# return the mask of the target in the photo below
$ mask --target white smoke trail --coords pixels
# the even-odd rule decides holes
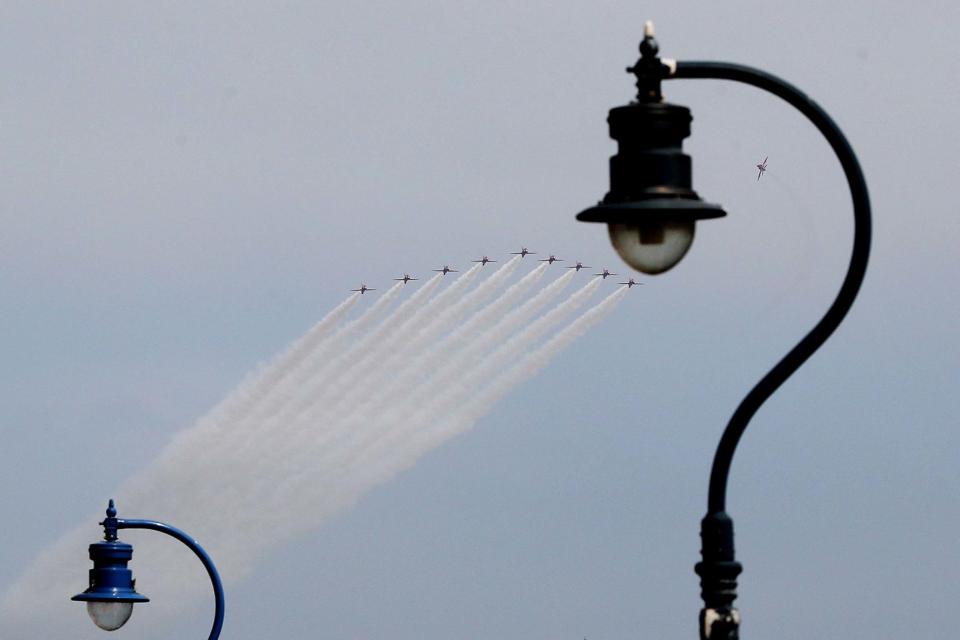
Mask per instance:
[[[273,390],[259,409],[244,420],[226,443],[212,439],[202,430],[190,430],[174,440],[153,465],[120,489],[126,503],[150,504],[154,512],[180,513],[174,496],[190,494],[193,504],[204,504],[210,519],[225,506],[246,502],[246,497],[255,493],[262,477],[276,474],[289,464],[284,464],[285,453],[308,448],[303,435],[290,432],[299,424],[296,418],[307,407],[315,405],[315,397],[321,394],[331,375],[337,375],[340,365],[347,366],[359,343],[365,343],[368,336],[361,334],[396,296],[402,284],[398,283],[361,317],[341,329],[334,338],[338,354],[324,362],[317,362],[321,357],[330,355],[331,349],[321,349],[310,355]],[[456,302],[458,296],[480,270],[478,265],[462,275],[445,291],[428,302],[426,306],[441,310]],[[195,450],[225,451],[227,455],[211,457],[205,465],[185,465]],[[213,475],[235,478],[227,485],[203,481]],[[165,502],[160,496],[151,496],[157,487],[164,487],[164,495],[171,499]],[[327,421],[328,429],[337,433],[343,428],[334,421]],[[219,535],[226,545],[234,531]],[[396,312],[387,316],[383,323],[389,325]]]
[[[321,342],[311,353],[306,353],[297,361],[290,361],[276,375],[277,380],[269,390],[264,391],[259,401],[250,406],[245,416],[224,424],[211,422],[203,417],[195,426],[176,435],[153,463],[129,481],[119,492],[135,505],[141,500],[149,504],[155,513],[179,513],[177,496],[189,493],[196,504],[230,503],[228,493],[243,491],[243,467],[252,464],[237,453],[254,449],[262,442],[262,434],[257,428],[264,414],[269,414],[296,397],[303,376],[310,371],[318,354],[328,353],[333,349],[347,348],[343,343],[374,322],[398,295],[402,286],[399,282],[358,318],[346,324],[329,339]],[[205,480],[217,473],[237,476],[241,479],[226,488]],[[201,464],[183,462],[197,459],[197,451],[217,451],[219,455],[210,457]]]
[[[254,464],[254,469],[280,467],[290,470],[288,475],[309,472],[310,465],[307,461],[325,448],[336,448],[353,439],[358,422],[354,417],[357,411],[358,388],[370,390],[370,396],[383,397],[385,392],[371,386],[371,380],[399,369],[408,369],[415,358],[406,356],[412,349],[423,348],[448,328],[492,295],[518,266],[519,257],[507,262],[473,290],[456,299],[451,295],[445,308],[435,307],[433,314],[423,315],[425,321],[421,327],[400,324],[394,332],[395,341],[377,341],[370,344],[367,357],[358,360],[360,365],[339,364],[309,380],[305,385],[307,392],[300,395],[307,401],[295,405],[263,426],[270,431],[282,429],[289,435],[276,446],[270,456],[264,456]],[[482,266],[478,264],[459,279],[465,282]],[[261,486],[258,491],[269,492],[271,488]],[[342,374],[343,369],[352,371],[354,375]]]
[[[562,276],[524,304],[504,314],[523,292],[513,286],[481,310],[479,306],[499,289],[507,275],[489,284],[508,263],[471,293],[464,293],[465,284],[479,272],[472,268],[437,297],[422,293],[417,302],[384,317],[390,291],[363,315],[273,372],[277,379],[271,390],[260,389],[254,412],[236,419],[245,426],[242,439],[235,440],[233,423],[216,439],[197,425],[180,435],[146,471],[124,483],[117,495],[122,515],[155,517],[175,523],[202,541],[215,559],[229,585],[244,576],[265,549],[303,529],[313,528],[358,498],[371,487],[412,464],[426,451],[472,424],[501,395],[540,368],[600,315],[596,306],[533,352],[526,352],[594,292],[600,281],[591,282],[538,320],[525,324],[549,299],[546,290],[558,293],[574,274]],[[46,605],[37,601],[35,593],[63,591],[67,596],[79,589],[73,580],[84,575],[87,561],[76,551],[96,536],[96,516],[64,536],[4,595],[3,612],[40,617]],[[154,539],[137,542],[137,573],[150,576],[151,608],[162,617],[202,594],[204,579],[183,581],[181,571],[169,568],[191,563]],[[327,364],[335,358],[347,365],[348,353],[359,354],[350,374],[358,385],[345,390],[354,398],[362,390],[360,384],[385,361],[408,362],[396,375],[377,373],[390,403],[377,400],[354,407],[338,403],[336,415],[310,398],[338,372]],[[440,378],[465,369],[464,381],[431,394]],[[340,445],[317,449],[325,433]],[[426,349],[434,341],[445,343],[444,349]],[[395,326],[387,324],[389,317],[399,317]],[[356,351],[362,341],[371,351]],[[400,392],[406,384],[411,390],[409,397]],[[280,451],[294,452],[292,456],[277,456]],[[381,339],[369,340],[378,331]]]
[[[354,293],[316,323],[300,338],[295,341],[283,352],[265,364],[259,366],[240,383],[236,389],[232,392],[211,411],[205,419],[218,424],[246,413],[256,403],[291,369],[304,359],[308,353],[315,349],[332,334],[336,326],[357,302],[360,297],[360,293]]]
[[[318,353],[330,353],[333,342],[346,340],[364,330],[385,310],[399,292],[400,286],[394,286],[362,315],[341,328],[331,338],[330,330],[359,298],[359,293],[351,296],[267,366],[266,375],[256,376],[256,382],[244,381],[236,391],[246,398],[256,391],[256,399],[236,400],[233,392],[208,416],[199,420],[194,427],[178,433],[148,468],[128,481],[116,494],[125,514],[147,513],[158,519],[174,522],[200,540],[214,540],[204,545],[215,558],[220,545],[217,540],[218,534],[232,530],[229,526],[220,531],[215,523],[229,521],[229,510],[236,509],[237,500],[221,499],[223,487],[211,481],[211,477],[231,477],[240,485],[249,477],[242,471],[250,456],[214,456],[233,448],[239,435],[231,430],[231,437],[224,437],[222,423],[210,418],[229,415],[229,407],[246,404],[249,413],[254,413],[257,404],[276,395],[276,387],[288,384],[288,378],[305,369]],[[35,600],[33,588],[29,586],[33,575],[48,583],[52,576],[83,576],[88,562],[75,550],[91,537],[91,523],[97,523],[101,517],[94,516],[60,538],[3,597],[2,610],[10,616],[31,611]],[[171,570],[154,582],[155,592],[168,594],[155,609],[175,611],[205,583],[195,581],[181,594],[176,586],[183,574]],[[138,565],[149,573],[150,566],[178,565],[170,560],[179,550],[150,537],[138,545]],[[236,581],[249,571],[248,561],[232,562],[228,559],[219,567],[226,580]],[[64,581],[60,591],[79,590]],[[262,439],[252,446],[264,444]]]
[[[473,321],[465,323],[455,332],[449,336],[449,340],[441,346],[448,352],[458,349],[466,350],[468,355],[483,352],[500,343],[547,305],[566,288],[575,276],[575,272],[567,272],[521,305],[504,314],[501,313],[511,306],[514,301],[506,296],[475,317]],[[486,323],[490,322],[493,316],[499,318],[486,328],[482,329]],[[436,363],[428,360],[427,368],[431,371]],[[441,349],[436,349],[431,353],[436,354]]]
[[[310,350],[304,349],[299,351],[297,358],[282,362],[282,366],[275,375],[275,379],[255,407],[249,410],[245,416],[246,422],[256,421],[261,417],[275,412],[278,404],[282,404],[291,394],[290,387],[296,388],[300,377],[308,375],[318,363],[330,358],[350,344],[351,338],[365,330],[393,301],[399,294],[402,288],[402,283],[397,283],[381,296],[373,305],[357,318],[345,324],[331,337],[316,344]],[[241,425],[235,425],[234,437],[239,437],[242,429]],[[354,302],[359,294],[355,294]],[[196,445],[191,442],[189,446]]]
[[[447,397],[465,411],[446,412],[435,406],[420,413],[417,419],[407,419],[402,430],[348,452],[352,457],[346,460],[329,460],[316,463],[324,472],[290,475],[283,485],[282,493],[312,496],[320,513],[331,513],[354,502],[367,490],[390,479],[400,472],[412,466],[421,456],[452,437],[468,429],[505,394],[516,385],[534,375],[564,348],[610,312],[623,297],[626,289],[619,289],[575,320],[536,350],[526,354],[511,366],[501,369],[486,386],[476,375],[466,382],[457,398]],[[582,303],[585,298],[582,294],[575,299],[573,304]],[[337,496],[333,503],[326,498],[330,495]],[[588,285],[590,293],[597,287]]]
[[[359,397],[344,416],[319,403],[314,407],[320,411],[307,411],[300,415],[301,430],[310,431],[312,427],[316,436],[311,447],[285,450],[285,464],[300,471],[291,471],[290,478],[295,483],[297,474],[309,474],[309,465],[299,464],[303,459],[357,446],[358,441],[362,442],[379,437],[375,425],[383,424],[382,415],[391,415],[396,407],[422,407],[428,398],[435,395],[434,381],[445,379],[435,373],[439,366],[436,359],[422,356],[432,350],[428,344],[411,354],[401,351],[379,368],[385,375],[362,387]],[[528,319],[562,290],[575,275],[572,271],[552,283],[537,295],[485,330],[486,344],[496,344],[506,339],[519,324]],[[465,367],[468,363],[463,360],[459,346],[437,350],[445,372]],[[502,299],[513,301],[518,291],[512,287],[489,306],[496,312]],[[316,432],[316,426],[326,420],[340,426],[334,431]],[[527,286],[543,272],[539,268],[516,285]],[[434,343],[446,344],[449,338],[460,335],[459,329],[445,339],[432,338]],[[433,331],[445,329],[447,323],[442,321],[432,327]],[[424,330],[424,336],[434,335]],[[476,315],[485,315],[486,309]]]
[[[301,372],[310,369],[318,353],[327,353],[374,322],[398,295],[401,287],[399,283],[388,291],[360,316],[344,325],[332,336],[323,340],[311,339],[313,351],[307,351],[307,344],[293,345],[294,357],[287,358],[281,357],[266,383],[260,386],[257,402],[250,403],[246,416],[225,424],[202,418],[193,427],[177,434],[149,467],[130,480],[120,492],[135,506],[141,497],[155,513],[179,513],[177,496],[187,493],[198,503],[214,503],[223,496],[223,489],[203,480],[216,471],[236,474],[243,468],[234,451],[255,445],[257,440],[244,425],[257,422],[258,416],[273,410],[273,405],[282,404],[286,398],[295,394]],[[188,464],[183,461],[197,459],[197,451],[218,451],[222,455],[211,458],[203,464]],[[341,308],[334,318],[341,319],[344,312]],[[357,296],[352,296],[346,304],[352,305]]]
[[[411,371],[432,370],[441,360],[448,359],[455,348],[450,346],[461,344],[486,327],[495,323],[493,318],[499,318],[543,276],[547,264],[539,266],[505,291],[502,295],[474,314],[469,321],[463,323],[453,332],[439,339],[432,340],[411,354],[401,353],[392,343],[384,350],[385,356],[375,350],[367,359],[379,363],[376,367],[359,367],[364,373],[363,379],[351,379],[345,385],[345,393],[334,394],[334,402],[327,406],[329,414],[335,415],[344,406],[350,407],[353,414],[369,409],[370,405],[381,405],[396,401],[396,395],[410,388]],[[508,264],[500,271],[507,270],[502,274],[494,274],[486,284],[498,277],[501,282],[516,266]],[[406,333],[397,331],[394,336],[398,342],[407,340]],[[398,367],[400,357],[405,358]],[[434,332],[443,327],[433,327]]]
[[[555,335],[535,351],[526,355],[503,374],[492,380],[483,391],[473,396],[465,406],[467,419],[475,420],[483,415],[504,395],[511,389],[535,375],[549,364],[551,360],[577,338],[581,336],[615,309],[629,290],[624,287],[620,287]]]
[[[478,365],[451,352],[442,372],[432,371],[416,364],[410,366],[409,377],[420,381],[409,386],[405,383],[393,394],[385,394],[391,399],[386,403],[376,403],[374,411],[363,411],[363,407],[336,422],[341,425],[335,438],[319,438],[314,445],[289,453],[289,472],[284,474],[284,492],[310,491],[304,485],[311,482],[339,484],[344,468],[354,468],[358,458],[371,458],[370,451],[385,452],[402,449],[404,439],[430,422],[433,417],[455,409],[462,398],[483,380],[521,354],[526,347],[539,339],[581,305],[598,287],[599,281],[594,280],[573,294],[565,301],[505,343],[506,335],[495,327],[490,332],[500,347]],[[570,271],[547,288],[557,293],[575,274]],[[528,301],[527,306],[537,308],[545,302],[541,299]],[[324,470],[321,475],[314,470],[318,467]],[[311,416],[314,421],[322,416]]]
[[[458,411],[458,406],[467,399],[485,379],[495,376],[499,370],[524,353],[526,349],[578,308],[596,291],[600,282],[594,279],[546,314],[529,325],[525,329],[502,344],[488,356],[476,363],[450,362],[442,375],[431,376],[412,394],[409,402],[386,408],[378,416],[364,415],[356,421],[364,424],[364,429],[353,428],[348,430],[350,437],[339,446],[322,453],[318,463],[329,473],[336,474],[341,472],[344,466],[356,467],[358,460],[368,460],[389,450],[401,450],[406,439],[432,422],[439,416]],[[291,482],[297,482],[297,474],[291,474]]]
[[[307,357],[305,365],[289,377],[286,387],[274,392],[273,402],[265,404],[262,410],[247,417],[245,424],[261,430],[266,419],[282,420],[292,413],[299,411],[307,403],[315,402],[317,394],[326,390],[308,386],[311,380],[323,381],[325,376],[335,373],[337,377],[342,377],[351,372],[362,353],[371,351],[387,338],[396,326],[401,326],[423,306],[423,301],[429,298],[440,283],[440,275],[432,278],[396,309],[385,317],[369,333],[357,337],[339,349],[335,356],[328,351],[319,351]],[[396,297],[404,283],[397,283],[386,296]]]
[[[567,286],[575,274],[568,272],[550,284],[535,296],[482,330],[471,321],[466,323],[446,337],[408,360],[405,367],[394,371],[389,385],[384,382],[374,401],[363,402],[353,413],[354,420],[362,422],[371,420],[388,412],[392,407],[423,406],[426,398],[436,396],[435,386],[445,385],[447,380],[460,374],[461,369],[465,370],[473,366],[475,353],[490,349],[505,342],[515,330],[531,318]],[[482,317],[499,313],[504,305],[512,302],[516,291],[509,291],[475,316]],[[538,267],[530,276],[539,276],[542,267]],[[364,433],[369,436],[373,431],[368,429]]]
[[[207,428],[203,419],[196,427],[177,434],[150,466],[129,481],[118,493],[134,506],[141,503],[148,504],[155,513],[179,514],[178,497],[189,493],[195,503],[209,505],[212,509],[218,502],[232,503],[230,493],[241,492],[254,478],[244,473],[253,461],[243,459],[237,452],[254,450],[263,444],[263,416],[273,413],[297,397],[305,377],[309,377],[317,366],[317,360],[334,352],[349,350],[354,339],[377,320],[401,292],[402,284],[398,282],[357,318],[343,326],[329,339],[321,343],[310,353],[306,353],[280,373],[279,380],[247,414],[230,426],[230,435],[226,440],[218,430]],[[217,473],[237,478],[232,485],[225,487],[204,480]],[[201,464],[191,464],[185,461],[196,460],[198,451],[218,451],[221,456],[211,456]]]
[[[306,439],[316,446],[316,436],[309,437],[304,433],[306,424],[314,431],[321,430],[326,438],[336,438],[343,431],[342,422],[328,409],[331,399],[343,393],[337,379],[350,376],[351,371],[362,377],[372,364],[384,368],[384,352],[389,353],[396,340],[384,338],[378,341],[364,340],[366,351],[377,357],[365,358],[354,348],[347,349],[338,357],[329,361],[306,377],[296,378],[297,386],[289,392],[293,399],[280,407],[277,412],[258,421],[256,429],[285,435],[273,448],[271,456],[263,456],[252,463],[251,471],[258,471],[280,463],[289,467],[291,459],[300,459],[309,448],[303,447]],[[401,336],[425,317],[424,311],[443,316],[462,301],[465,288],[479,273],[481,265],[477,264],[463,274],[446,290],[415,312],[404,322],[394,323],[391,315],[382,324],[393,331],[393,336]],[[356,369],[357,362],[364,363],[367,367]],[[318,406],[322,413],[316,414]]]
[[[446,316],[450,307],[458,303],[465,294],[466,286],[479,274],[481,265],[477,264],[458,278],[444,291],[431,300],[409,318],[406,322],[396,326],[389,347],[387,361],[381,361],[380,365],[386,367],[399,357],[397,352],[411,349],[411,345],[422,346],[422,341],[418,339],[419,334],[423,332],[423,327],[430,325],[434,318]],[[403,345],[398,349],[392,347],[396,345]]]
[[[361,368],[368,360],[367,354],[374,352],[394,333],[397,327],[404,326],[422,308],[424,299],[428,298],[440,284],[442,276],[438,274],[432,278],[391,314],[381,320],[377,326],[364,336],[356,340],[342,353],[336,358],[323,363],[323,367],[313,371],[310,375],[321,376],[335,370],[337,378],[342,379],[355,369]]]
[[[462,395],[468,384],[473,384],[495,368],[501,366],[528,344],[537,340],[582,304],[596,289],[600,282],[595,280],[573,294],[570,299],[527,327],[524,332],[503,344],[482,368],[450,385],[453,390],[437,396],[429,384],[421,384],[405,399],[397,398],[396,407],[382,407],[383,415],[379,417],[356,409],[348,415],[331,415],[321,403],[315,403],[295,416],[286,416],[297,425],[287,430],[295,434],[279,444],[272,453],[253,463],[254,468],[283,469],[279,486],[261,484],[259,488],[243,487],[244,492],[253,491],[262,497],[261,504],[278,504],[270,496],[275,494],[308,495],[312,492],[305,483],[326,482],[330,473],[319,476],[314,470],[318,466],[332,470],[338,469],[381,437],[384,430],[408,423],[407,429],[392,429],[389,441],[397,441],[412,428],[423,423],[424,417],[432,411],[448,411],[456,401],[455,391]],[[575,274],[570,271],[508,316],[502,324],[513,327],[526,319],[566,285]],[[407,369],[421,372],[411,374],[424,380],[431,379],[430,372],[409,364]],[[460,369],[460,365],[447,363],[444,371]],[[264,430],[273,433],[280,425],[264,425]],[[447,318],[459,316],[459,310],[445,314]],[[504,339],[509,335],[502,332],[493,342]],[[434,324],[442,327],[449,323],[442,320]],[[451,309],[459,308],[463,300],[452,305]],[[262,506],[257,517],[266,517]]]
[[[405,438],[402,451],[385,447],[378,451],[369,452],[365,458],[356,461],[352,468],[364,475],[356,481],[358,486],[373,486],[383,483],[414,464],[423,455],[453,437],[469,429],[499,401],[508,392],[543,369],[550,361],[573,341],[609,314],[623,298],[627,291],[626,287],[621,287],[567,326],[535,351],[529,353],[482,388],[473,389],[462,405],[463,411],[443,414],[444,418],[437,421],[428,428],[413,431]]]
[[[429,345],[417,354],[422,367],[430,372],[441,360],[448,359],[451,353],[469,342],[471,338],[485,332],[492,333],[491,327],[496,327],[506,334],[504,319],[507,314],[514,318],[518,318],[517,309],[509,311],[521,296],[542,277],[548,265],[544,264],[539,266],[518,282],[512,286],[501,296],[476,313],[469,321],[463,323],[454,331],[442,339]],[[527,300],[520,308],[533,313],[560,292],[569,282],[573,274],[569,273],[557,280],[531,299]]]
[[[506,263],[473,291],[467,294],[446,309],[427,318],[427,322],[416,328],[412,334],[405,336],[401,349],[391,355],[384,365],[388,367],[399,361],[403,361],[426,346],[431,340],[454,325],[470,312],[476,309],[492,296],[519,264],[518,258],[514,258]],[[482,265],[476,265],[470,270],[473,271]]]
[[[345,403],[349,404],[355,396],[355,390],[364,380],[369,379],[371,371],[387,371],[391,361],[391,354],[397,351],[397,346],[404,340],[407,331],[420,325],[426,308],[421,306],[417,312],[410,314],[409,318],[392,318],[382,323],[381,330],[371,335],[364,344],[353,350],[358,355],[349,362],[340,362],[332,368],[336,370],[336,374],[320,395],[312,396],[312,405],[324,405],[328,414],[336,414],[336,410]],[[436,304],[425,312],[432,313],[443,313]],[[449,305],[460,304],[451,295],[447,300]],[[436,275],[432,280],[439,282],[443,275]],[[325,372],[318,372],[318,379],[327,380],[319,377]]]
[[[228,426],[252,410],[266,394],[310,353],[330,339],[338,325],[361,297],[359,293],[354,293],[314,324],[306,333],[269,361],[260,365],[240,382],[237,387],[220,402],[189,431],[206,435],[222,443],[222,434]],[[98,529],[94,525],[100,518],[91,518],[88,522],[61,536],[46,553],[39,557],[31,571],[4,594],[2,606],[7,618],[24,609],[24,603],[36,601],[36,591],[28,586],[32,575],[60,575],[74,577],[84,575],[89,563],[84,554],[76,551],[83,548],[83,541],[93,541]],[[75,588],[63,582],[60,595],[73,595],[66,592]],[[55,608],[65,603],[58,599],[45,606]],[[146,551],[138,544],[138,557]],[[151,541],[147,541],[146,554],[150,552]],[[83,584],[82,579],[75,590],[79,591]],[[163,507],[158,504],[152,504],[157,510]],[[6,632],[3,637],[11,638]]]
[[[316,427],[318,416],[311,413],[319,407],[327,421],[340,424],[339,416],[354,409],[345,401],[344,395],[355,398],[355,394],[345,394],[346,388],[356,383],[356,375],[365,378],[370,376],[371,366],[376,370],[388,372],[394,370],[397,362],[403,362],[411,351],[423,348],[433,339],[464,315],[474,309],[493,293],[518,265],[515,259],[509,261],[473,290],[456,299],[451,295],[448,300],[449,304],[442,308],[437,304],[430,314],[418,314],[417,320],[426,319],[422,324],[404,324],[394,328],[394,342],[372,344],[367,356],[353,363],[340,362],[320,373],[308,383],[309,388],[315,389],[316,393],[302,394],[310,399],[309,403],[298,405],[294,414],[287,412],[282,419],[289,422],[295,421],[307,428]],[[481,265],[477,264],[458,280],[465,282],[480,270]],[[344,374],[350,371],[356,372],[355,378]],[[338,380],[331,382],[331,371]]]

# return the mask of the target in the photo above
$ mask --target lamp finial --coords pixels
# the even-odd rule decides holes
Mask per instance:
[[[634,74],[637,78],[636,86],[638,90],[637,101],[642,103],[661,102],[662,98],[660,87],[661,80],[669,76],[670,70],[659,57],[659,45],[654,36],[654,24],[649,20],[644,23],[643,32],[643,38],[639,45],[640,59],[632,66],[627,68],[627,72]]]
[[[104,539],[109,542],[113,542],[117,540],[117,512],[114,500],[111,498],[108,503],[106,514],[107,517],[100,523],[104,528]]]

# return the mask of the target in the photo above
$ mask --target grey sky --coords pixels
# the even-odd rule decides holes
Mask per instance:
[[[663,55],[680,59],[719,59],[758,65],[797,84],[838,119],[863,163],[876,214],[873,258],[860,299],[836,336],[759,412],[734,461],[729,506],[737,524],[746,637],[942,637],[950,633],[960,568],[953,535],[960,521],[957,410],[957,213],[952,198],[958,140],[958,8],[943,1],[909,7],[877,2],[571,3],[522,3],[189,3],[4,3],[0,13],[0,349],[2,503],[9,524],[0,531],[0,589],[5,589],[62,533],[102,505],[119,484],[224,395],[257,363],[280,349],[357,286],[527,246],[625,273],[600,227],[577,224],[572,216],[606,191],[606,111],[631,99],[632,82],[622,69],[634,61],[644,19],[655,19]],[[634,290],[616,313],[480,423],[325,527],[277,549],[247,581],[229,590],[225,637],[560,638],[692,637],[696,632],[698,531],[712,451],[724,423],[750,385],[819,317],[839,286],[850,245],[849,200],[838,165],[813,127],[776,98],[730,83],[686,81],[666,84],[667,98],[692,108],[695,188],[730,216],[700,225],[691,253],[677,269]],[[206,600],[175,626],[152,631],[148,604],[119,633],[128,637],[203,637],[209,618]],[[77,604],[51,598],[51,619],[73,607],[72,638],[100,637]],[[44,637],[44,619],[31,628],[0,621],[3,639]],[[770,168],[758,184],[753,167],[766,155]]]

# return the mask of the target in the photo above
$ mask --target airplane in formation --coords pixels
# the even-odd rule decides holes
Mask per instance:
[[[768,157],[765,157],[763,162],[756,165],[758,169],[758,176],[757,180],[759,180],[761,176],[767,169],[767,163]]]
[[[373,291],[377,289],[375,289],[367,287],[365,284],[361,284],[361,287],[357,289],[353,289],[350,291],[354,292],[358,292],[362,294],[361,295],[365,293],[367,291]]]
[[[605,280],[607,276],[612,276],[619,275],[619,274],[611,272],[609,272],[607,268],[604,268],[602,272],[603,273],[598,273],[594,274],[594,276],[598,276]]]
[[[441,274],[446,275],[448,273],[457,273],[458,271],[454,269],[449,268],[446,264],[442,269],[435,269],[432,271],[443,273]]]
[[[445,275],[449,273],[458,273],[457,269],[452,269],[448,265],[444,265],[442,269],[435,269],[432,271]],[[619,274],[611,272],[606,268],[603,268],[602,272],[593,274],[594,276],[603,278],[604,280],[609,276],[615,276]],[[550,264],[564,261],[551,253],[548,258],[538,260],[541,262],[546,262]],[[405,273],[402,278],[394,278],[394,281],[406,283],[419,280]],[[536,255],[536,252],[529,251],[526,247],[522,247],[520,252],[511,252],[511,255],[518,255],[524,257],[527,255]],[[485,255],[479,259],[471,261],[485,266],[488,262],[497,262],[497,260],[492,259]],[[569,269],[574,269],[578,272],[582,269],[589,269],[590,265],[585,265],[578,260],[575,265],[567,267]],[[376,289],[368,287],[363,283],[359,288],[350,290],[363,294],[369,291],[375,291]],[[625,285],[630,288],[635,285],[639,285],[644,283],[636,282],[631,278],[626,282],[620,282],[619,284]],[[762,173],[765,169],[766,159],[758,167]]]

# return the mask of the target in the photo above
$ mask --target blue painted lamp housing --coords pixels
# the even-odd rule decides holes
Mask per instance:
[[[103,523],[105,534],[105,541],[89,544],[89,555],[94,564],[93,568],[89,570],[89,587],[83,592],[74,596],[71,600],[86,602],[88,614],[96,625],[102,629],[110,631],[116,630],[125,624],[132,613],[133,604],[148,602],[149,598],[137,592],[131,570],[127,568],[127,563],[132,559],[133,549],[132,545],[117,540],[116,511],[113,500],[110,500],[106,518]]]
[[[200,559],[210,578],[215,597],[214,618],[208,640],[217,640],[222,630],[225,604],[222,582],[213,561],[199,543],[182,530],[159,521],[139,519],[117,519],[114,502],[111,498],[106,512],[107,517],[101,524],[104,528],[104,541],[90,544],[89,554],[95,565],[89,572],[89,586],[87,590],[73,597],[72,600],[86,602],[88,613],[96,625],[105,630],[112,631],[122,627],[130,617],[134,602],[149,602],[148,598],[136,592],[132,572],[126,567],[132,556],[132,546],[117,540],[117,529],[145,529],[159,532],[174,538],[188,547]]]

